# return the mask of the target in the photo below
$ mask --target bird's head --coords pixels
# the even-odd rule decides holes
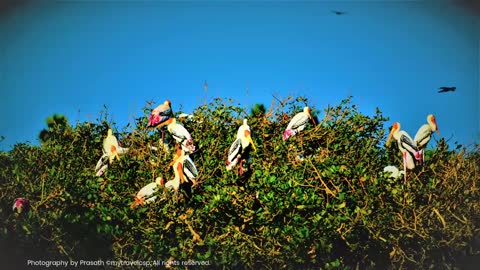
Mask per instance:
[[[255,152],[256,152],[256,147],[251,137],[251,134],[249,130],[247,128],[244,132],[244,136],[249,142],[252,146]]]
[[[427,121],[430,126],[432,130],[432,131],[436,131],[439,136],[440,134],[440,132],[435,118],[434,115],[431,114],[427,116]]]
[[[168,98],[166,101],[165,99],[164,105],[171,107],[171,102]]]
[[[400,124],[399,122],[395,122],[393,125],[389,135],[387,139],[386,145],[388,146],[390,142],[390,141],[395,133],[400,130]]]

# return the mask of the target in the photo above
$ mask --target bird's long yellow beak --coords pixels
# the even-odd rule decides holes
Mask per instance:
[[[387,139],[386,146],[389,146],[389,144],[393,136],[394,132],[394,128],[392,128],[389,135]]]
[[[255,144],[254,144],[249,131],[247,130],[245,130],[244,135],[246,139],[247,139],[254,149],[255,153],[256,152],[256,148]]]
[[[436,121],[435,117],[432,116],[432,122],[434,123],[436,130],[435,130],[438,135],[440,135],[440,133],[437,122]]]
[[[256,152],[256,148],[255,144],[254,144],[252,139],[251,136],[247,136],[249,137],[247,138],[250,143],[252,146],[255,152]]]
[[[114,145],[111,145],[111,152],[114,154],[118,161],[120,161],[120,158],[116,148]]]
[[[308,113],[310,118],[312,121],[315,127],[316,125],[316,123],[313,117],[310,112]]]

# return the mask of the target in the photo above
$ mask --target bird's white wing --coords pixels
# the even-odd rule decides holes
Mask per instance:
[[[432,132],[430,126],[427,124],[425,124],[421,126],[417,132],[414,138],[414,141],[419,149],[422,148],[427,145],[431,137]]]
[[[177,142],[182,143],[183,141],[191,139],[191,135],[190,134],[182,125],[177,124],[172,127],[171,132],[172,135]]]
[[[291,120],[288,126],[287,125],[287,129],[293,129],[291,130],[301,131],[304,129],[308,122],[309,118],[306,114],[302,112],[295,115]]]

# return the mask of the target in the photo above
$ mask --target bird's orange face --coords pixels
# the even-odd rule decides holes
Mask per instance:
[[[433,130],[436,131],[439,136],[440,132],[435,118],[433,115],[430,115],[429,118],[430,122],[434,125],[435,129]]]
[[[388,146],[393,136],[400,128],[400,124],[397,122],[396,121],[393,125],[389,135],[387,139],[386,145]]]

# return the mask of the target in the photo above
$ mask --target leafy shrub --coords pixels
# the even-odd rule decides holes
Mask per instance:
[[[335,107],[329,107],[321,113],[314,108],[317,124],[283,142],[282,134],[290,118],[307,104],[307,98],[287,99],[267,109],[259,104],[249,113],[231,100],[216,99],[195,109],[193,118],[180,120],[191,133],[199,151],[191,155],[200,173],[199,184],[190,193],[162,194],[166,198],[131,210],[130,205],[137,191],[160,175],[172,180],[174,171],[169,167],[174,151],[172,145],[166,148],[158,132],[147,129],[147,117],[152,108],[149,104],[144,110],[145,116],[135,120],[135,128],[120,130],[115,134],[123,146],[131,149],[119,161],[115,161],[101,177],[95,177],[94,167],[102,152],[102,142],[109,127],[116,127],[103,113],[96,123],[78,123],[73,128],[65,118],[61,125],[49,124],[44,133],[41,147],[17,143],[11,151],[0,153],[0,246],[8,248],[4,256],[16,256],[22,260],[46,257],[80,259],[209,261],[211,265],[219,268],[292,269],[450,268],[458,264],[459,255],[478,253],[469,242],[479,235],[480,216],[479,173],[480,156],[478,145],[469,151],[461,146],[454,151],[449,149],[445,140],[440,139],[435,150],[427,152],[427,165],[408,172],[408,181],[390,179],[381,172],[386,165],[400,165],[402,161],[396,146],[384,147],[386,119],[378,109],[374,116],[362,115],[348,97]],[[250,169],[240,178],[236,170],[225,170],[227,152],[244,117],[248,117],[257,152],[252,152]],[[31,209],[28,213],[14,214],[11,207],[16,197],[25,197],[30,201]],[[167,131],[165,142],[173,141]]]

